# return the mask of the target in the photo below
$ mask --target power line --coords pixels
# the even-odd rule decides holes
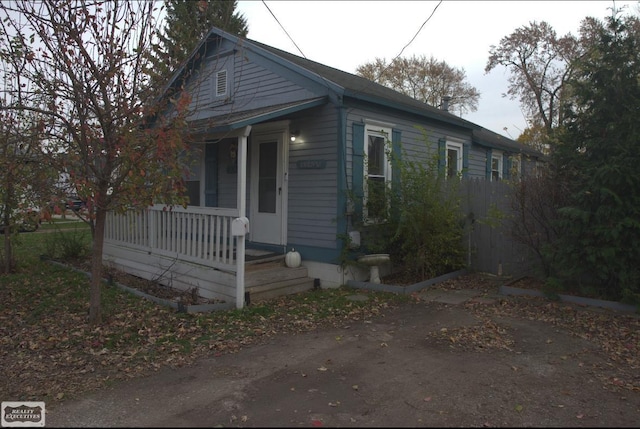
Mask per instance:
[[[295,46],[303,57],[307,60],[307,58],[302,51],[295,42],[275,15],[271,10],[264,0],[262,0],[262,2],[276,21],[280,26],[284,32],[291,41]]]
[[[411,40],[403,47],[399,54],[395,57],[394,56],[394,60],[399,57],[401,56],[404,51],[416,38],[422,30],[424,27],[430,20],[433,16],[443,0],[440,0],[433,10],[429,16],[423,23],[418,30]]]
[[[383,69],[380,73],[381,77],[399,56],[400,57],[404,51],[416,38],[425,26],[431,19],[442,2],[444,0],[440,0],[434,8],[431,13],[427,18],[422,24],[418,30],[409,42],[401,49],[400,53],[393,58]],[[377,84],[379,83],[373,80],[369,80],[369,82],[362,88],[362,92],[363,91],[368,88],[373,84]]]

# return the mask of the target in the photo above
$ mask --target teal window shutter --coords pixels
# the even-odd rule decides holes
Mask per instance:
[[[468,177],[469,163],[469,158],[470,146],[469,144],[465,144],[463,145],[462,164],[462,169],[463,167],[462,175],[463,179]]]
[[[503,179],[507,180],[510,178],[510,174],[512,162],[511,161],[511,157],[506,154],[503,154]]]
[[[353,173],[352,182],[352,190],[354,201],[355,219],[362,219],[363,213],[363,204],[364,190],[363,186],[364,174],[364,124],[356,123],[354,122],[352,126],[352,169]]]
[[[486,178],[487,180],[491,180],[492,164],[492,149],[487,149],[486,156],[487,156],[486,161]]]
[[[446,140],[442,138],[438,140],[438,163],[439,173],[444,174],[446,174],[447,152],[446,154]]]
[[[402,160],[401,145],[401,130],[392,130],[392,158],[391,162],[392,168],[392,190],[395,201],[399,201],[399,198],[401,190],[400,184],[401,178],[401,164]],[[399,207],[396,205],[391,205],[391,216],[395,217],[399,216]]]
[[[401,131],[397,130],[392,130],[392,157],[391,161],[392,169],[392,184],[399,183],[400,177],[399,164],[402,160],[401,147]]]

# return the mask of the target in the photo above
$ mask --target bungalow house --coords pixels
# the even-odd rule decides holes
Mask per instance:
[[[182,289],[197,288],[201,296],[235,302],[239,308],[251,300],[317,287],[336,287],[350,280],[366,280],[367,271],[343,270],[339,261],[347,235],[357,240],[356,220],[373,218],[366,208],[367,190],[372,184],[391,181],[395,178],[385,148],[388,143],[399,156],[423,157],[428,146],[442,154],[441,162],[448,174],[494,181],[531,168],[536,152],[450,113],[444,108],[436,108],[362,78],[220,30],[213,28],[167,85],[167,89],[185,86],[192,96],[191,137],[199,150],[192,152],[194,163],[187,181],[190,204],[187,208],[156,205],[145,211],[109,216],[105,239],[104,262],[136,275]],[[290,268],[282,266],[282,257],[293,248],[301,255],[301,266]]]

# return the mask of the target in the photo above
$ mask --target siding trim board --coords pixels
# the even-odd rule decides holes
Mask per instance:
[[[392,146],[391,150],[392,156],[392,164],[393,164],[391,182],[392,191],[396,197],[400,195],[401,191],[400,183],[401,177],[401,173],[402,151],[402,131],[398,129],[392,129]],[[391,216],[399,216],[399,207],[390,207],[391,212]]]
[[[357,219],[362,219],[363,213],[364,183],[364,124],[353,122],[352,125],[352,181],[352,195],[354,206],[354,217]]]
[[[247,117],[247,112],[238,113],[237,115],[223,115],[222,118],[223,123],[207,129],[200,133],[212,134],[223,133],[230,131],[242,129],[248,125],[253,125],[282,117],[305,110],[320,106],[327,103],[326,97],[321,97],[310,100],[306,100],[296,103],[288,104],[284,107],[280,106],[270,109],[257,109],[256,113]],[[213,118],[204,119],[204,121],[216,120]]]
[[[339,238],[339,234],[344,230],[345,234],[350,226],[347,220],[347,214],[349,209],[348,198],[349,198],[348,191],[349,189],[346,165],[347,161],[347,144],[346,140],[347,130],[347,117],[345,108],[341,106],[335,109],[338,121],[337,132],[337,187],[338,191],[337,200],[337,221],[336,232],[337,248],[340,249],[345,245],[344,240]]]

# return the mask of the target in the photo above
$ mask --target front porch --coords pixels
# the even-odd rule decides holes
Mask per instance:
[[[241,308],[247,304],[283,295],[305,291],[313,288],[314,280],[309,278],[305,267],[289,268],[284,265],[285,253],[259,252],[245,249],[245,236],[233,231],[233,222],[238,218],[236,209],[196,207],[174,207],[170,209],[161,205],[156,205],[144,210],[127,212],[123,214],[109,213],[105,235],[104,260],[106,264],[134,275],[181,290],[196,289],[201,296],[236,303],[236,307]]]

